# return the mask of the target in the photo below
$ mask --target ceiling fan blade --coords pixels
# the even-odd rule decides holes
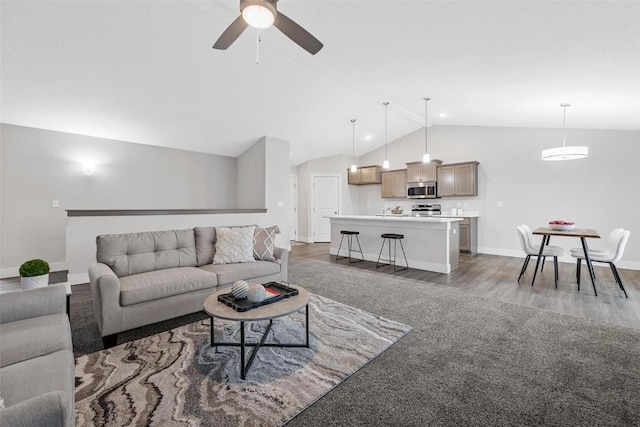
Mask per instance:
[[[246,29],[248,25],[241,15],[234,20],[218,39],[213,46],[214,49],[218,49],[223,50],[227,49],[242,33]]]
[[[280,31],[301,47],[313,55],[314,55],[324,46],[321,42],[298,24],[279,11],[278,12],[274,24]]]

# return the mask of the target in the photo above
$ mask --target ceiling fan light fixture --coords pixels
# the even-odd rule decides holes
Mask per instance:
[[[268,28],[274,24],[275,20],[276,12],[272,5],[265,1],[258,0],[254,1],[246,0],[243,4],[242,14],[243,18],[249,26],[260,29]]]
[[[566,108],[572,105],[567,103],[563,103],[559,105],[563,108],[563,146],[543,150],[541,157],[543,161],[559,161],[580,159],[588,157],[588,146],[566,146]]]

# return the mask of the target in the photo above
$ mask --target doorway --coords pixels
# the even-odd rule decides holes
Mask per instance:
[[[289,182],[290,199],[289,220],[289,228],[290,232],[289,241],[296,241],[298,237],[298,221],[297,214],[298,208],[297,185],[297,175],[290,175]]]
[[[313,242],[331,242],[331,231],[330,220],[327,216],[337,215],[341,213],[340,204],[341,198],[340,189],[341,179],[340,175],[313,175],[312,223]]]

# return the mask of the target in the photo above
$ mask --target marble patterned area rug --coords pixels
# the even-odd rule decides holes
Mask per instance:
[[[215,350],[210,346],[209,323],[207,319],[104,350],[79,357],[76,361],[76,421],[78,426],[154,426],[278,426],[285,423],[331,390],[409,332],[411,327],[363,311],[311,293],[309,306],[310,326],[310,348],[287,348],[265,347],[260,349],[244,381],[239,378],[239,347],[219,347]],[[267,342],[303,342],[305,334],[303,311],[274,320]],[[215,320],[216,340],[239,342],[239,323]],[[255,342],[265,329],[268,321],[246,323],[247,342]]]

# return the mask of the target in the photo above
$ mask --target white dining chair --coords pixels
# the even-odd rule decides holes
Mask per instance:
[[[607,248],[588,248],[590,258],[594,255],[603,255],[614,252],[617,244],[619,240],[619,234],[625,231],[623,228],[616,228],[610,232],[607,241]],[[582,247],[578,247],[574,248],[570,248],[570,254],[576,258],[584,258],[584,255],[580,255],[584,253],[584,252]],[[576,268],[576,279],[579,283],[580,279],[580,268]],[[593,270],[593,277],[595,280],[595,273]]]
[[[589,250],[589,257],[592,262],[606,263],[610,266],[614,279],[624,294],[626,299],[628,297],[620,276],[614,263],[618,261],[622,258],[624,251],[630,235],[630,231],[622,229],[615,229],[610,235],[609,248],[605,251],[593,251]],[[580,290],[581,263],[584,258],[584,251],[572,251],[570,255],[577,259],[577,268],[578,290]]]
[[[529,238],[526,228],[522,226],[517,226],[518,235],[520,240],[522,250],[526,253],[526,257],[517,281],[519,282],[526,270],[529,262],[532,256],[536,257],[539,255],[540,247],[539,245],[532,245]],[[554,274],[555,286],[557,289],[558,273],[558,257],[563,255],[564,249],[557,246],[544,246],[542,254],[543,257],[553,257],[554,261]]]
[[[607,241],[607,247],[599,249],[597,248],[588,248],[589,253],[590,257],[593,254],[599,254],[610,253],[614,252],[618,243],[619,239],[619,235],[625,231],[623,228],[616,228],[610,232]],[[577,247],[570,249],[570,253],[578,255],[583,254],[583,247]]]

